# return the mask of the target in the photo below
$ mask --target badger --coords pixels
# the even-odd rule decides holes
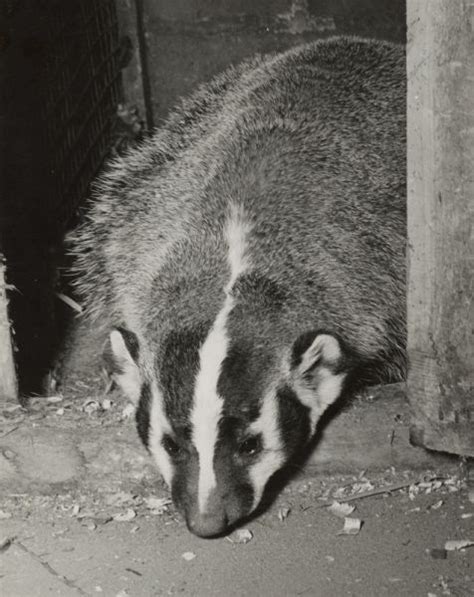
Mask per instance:
[[[155,460],[190,531],[204,538],[225,533],[257,510],[269,479],[308,445],[325,410],[350,389],[361,384],[402,380],[405,372],[405,64],[403,47],[392,43],[337,36],[300,46],[279,54],[259,56],[224,72],[182,101],[150,139],[110,163],[96,185],[87,216],[75,234],[73,244],[77,287],[92,322],[108,332],[103,357],[113,380],[135,405],[138,435]]]

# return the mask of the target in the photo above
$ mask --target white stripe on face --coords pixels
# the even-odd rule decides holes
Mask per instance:
[[[164,448],[162,442],[164,434],[171,434],[172,430],[164,410],[164,402],[163,397],[155,382],[151,386],[150,428],[149,429],[149,449],[156,462],[165,482],[171,489],[171,486],[174,470],[170,457]]]
[[[245,222],[243,208],[233,204],[224,231],[225,238],[228,246],[228,259],[231,275],[225,289],[225,301],[207,337],[200,350],[200,369],[196,377],[195,386],[194,404],[191,420],[193,428],[193,441],[199,456],[199,476],[198,497],[200,512],[205,513],[209,495],[216,486],[216,480],[214,468],[214,452],[218,437],[219,424],[222,414],[223,400],[217,391],[217,385],[221,369],[221,365],[227,354],[229,342],[226,326],[228,317],[234,306],[234,300],[231,294],[232,287],[239,276],[250,266],[246,253],[246,238],[251,229],[250,223]]]
[[[250,427],[250,431],[255,434],[260,433],[263,439],[263,451],[259,461],[250,468],[249,475],[254,492],[254,497],[253,510],[257,507],[261,499],[266,484],[269,478],[283,465],[285,458],[283,445],[280,432],[278,417],[278,405],[276,397],[276,388],[272,388],[271,391],[267,392],[263,400],[260,416]]]

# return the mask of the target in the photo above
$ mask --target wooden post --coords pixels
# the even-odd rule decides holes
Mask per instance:
[[[143,29],[143,11],[142,0],[116,0],[115,4],[117,12],[120,36],[129,38],[131,44],[130,55],[130,60],[122,70],[122,78],[125,103],[129,106],[136,106],[140,116],[145,122],[146,130],[151,131],[154,125],[149,84],[148,69],[146,57],[146,41]]]
[[[17,399],[17,383],[12,350],[12,345],[10,333],[10,325],[8,316],[5,274],[5,267],[2,254],[0,252],[0,406],[8,400]]]
[[[413,435],[414,441],[428,448],[459,454],[474,456],[474,0],[407,0],[408,38],[407,59],[408,81],[408,244],[409,252],[408,285],[408,350],[410,365],[408,392],[414,418]]]

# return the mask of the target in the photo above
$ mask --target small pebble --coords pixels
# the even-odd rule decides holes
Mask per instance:
[[[132,417],[135,411],[135,409],[134,405],[128,403],[122,411],[122,418],[126,419]]]
[[[132,520],[136,517],[136,511],[129,507],[125,513],[120,513],[114,516],[112,520],[119,522],[128,522]]]
[[[433,559],[446,559],[447,557],[447,550],[442,548],[434,548],[429,550],[429,553]]]
[[[109,399],[104,399],[101,404],[101,406],[103,410],[108,410],[110,409],[112,405],[112,401]]]
[[[253,533],[248,529],[238,529],[233,535],[234,542],[237,543],[242,544],[246,544],[250,542],[253,538]]]
[[[291,508],[286,506],[285,507],[281,507],[278,512],[278,517],[281,522],[283,522],[289,515],[291,511]]]

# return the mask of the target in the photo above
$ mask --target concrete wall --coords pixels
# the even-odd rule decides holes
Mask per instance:
[[[192,91],[198,83],[208,80],[230,64],[234,64],[258,52],[262,53],[281,50],[309,40],[336,34],[350,34],[405,42],[405,0],[138,0],[142,10],[145,52],[146,56],[151,109],[155,125],[165,116],[179,97]]]

